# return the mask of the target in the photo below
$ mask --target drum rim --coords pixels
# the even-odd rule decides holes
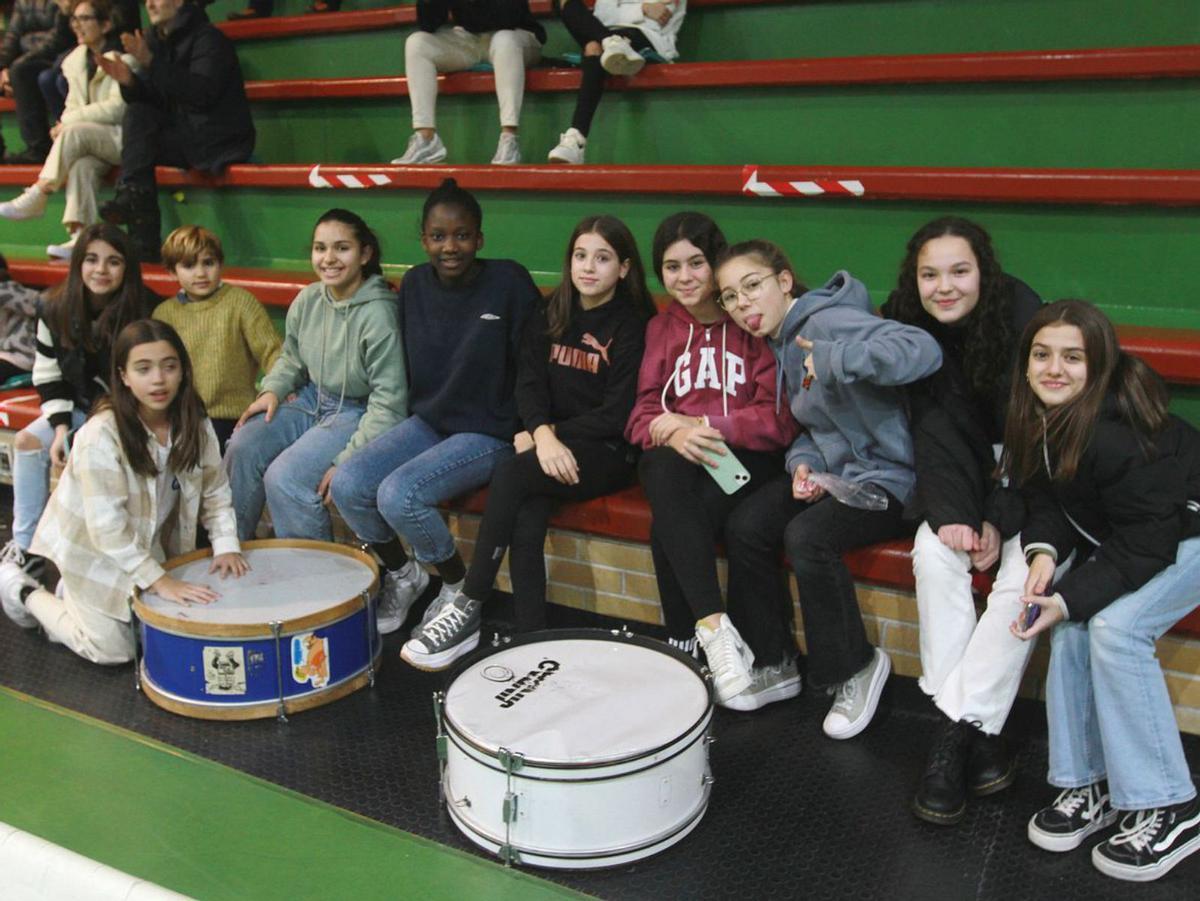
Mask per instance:
[[[367,566],[373,577],[366,591],[368,598],[364,604],[361,592],[321,611],[292,619],[280,621],[280,632],[297,632],[306,631],[341,620],[358,610],[369,607],[370,599],[376,595],[379,585],[378,565],[371,555],[360,549],[337,543],[305,539],[259,539],[240,543],[243,550],[292,548],[317,550],[349,557]],[[134,590],[132,609],[141,622],[158,629],[180,635],[214,638],[260,638],[274,635],[269,623],[218,623],[183,620],[169,616],[151,608],[142,599],[142,589]],[[194,550],[167,561],[163,568],[167,572],[197,560],[212,556],[212,548]]]
[[[592,628],[538,630],[512,638],[500,646],[481,647],[465,657],[447,673],[441,693],[447,701],[452,684],[469,669],[482,660],[506,650],[549,640],[591,640],[633,644],[671,657],[687,666],[697,677],[705,690],[706,704],[699,717],[671,739],[655,747],[635,752],[622,757],[584,764],[576,762],[548,761],[526,756],[524,760],[525,765],[551,770],[574,770],[618,766],[659,753],[692,733],[712,717],[714,705],[712,685],[703,668],[693,657],[665,642],[625,630]],[[470,738],[450,719],[448,704],[444,700],[440,709],[441,725],[484,756],[498,759],[502,749],[485,747]],[[519,748],[508,748],[509,753],[521,753]]]

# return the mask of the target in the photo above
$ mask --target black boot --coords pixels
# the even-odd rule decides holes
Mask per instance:
[[[152,209],[157,217],[157,193],[154,188],[140,185],[120,184],[113,198],[100,206],[99,213],[103,220],[115,225],[125,225],[131,223],[139,214],[144,215]]]
[[[999,735],[989,735],[974,729],[968,759],[966,775],[966,782],[969,792],[976,797],[983,797],[1006,789],[1015,781],[1017,768],[1015,755],[1011,754],[1003,737]]]
[[[920,819],[939,825],[953,825],[963,818],[966,808],[966,762],[974,728],[966,722],[957,723],[946,720],[930,751],[925,770],[911,805],[912,812]]]

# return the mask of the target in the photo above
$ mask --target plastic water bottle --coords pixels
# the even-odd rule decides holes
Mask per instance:
[[[819,486],[841,503],[857,508],[874,511],[882,511],[887,509],[889,501],[887,495],[881,490],[869,484],[850,481],[825,472],[818,472],[809,474],[808,480]]]

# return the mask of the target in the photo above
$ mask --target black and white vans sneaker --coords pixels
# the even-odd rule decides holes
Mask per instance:
[[[1079,847],[1088,836],[1109,826],[1116,821],[1118,814],[1111,806],[1106,782],[1101,781],[1088,786],[1063,790],[1052,805],[1037,812],[1029,821],[1027,833],[1030,841],[1037,846],[1052,852],[1066,852]]]
[[[1116,879],[1144,882],[1158,879],[1191,854],[1200,850],[1200,797],[1187,802],[1163,808],[1156,808],[1132,812],[1125,815],[1116,834],[1093,849],[1092,858],[1094,866],[1103,873]]]

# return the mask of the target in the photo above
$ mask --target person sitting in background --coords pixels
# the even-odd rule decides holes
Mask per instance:
[[[122,137],[121,124],[125,106],[118,84],[96,65],[94,56],[106,53],[115,60],[121,56],[114,48],[112,0],[73,0],[70,21],[80,43],[64,60],[63,67],[69,84],[66,107],[51,132],[54,143],[36,182],[14,199],[0,205],[0,217],[17,220],[42,217],[49,195],[66,184],[66,204],[62,219],[70,236],[65,243],[47,246],[48,255],[62,259],[70,258],[77,235],[82,228],[99,220],[96,193],[100,179],[111,167],[119,163]],[[125,63],[134,64],[133,56],[126,56]]]
[[[565,0],[560,11],[562,21],[582,49],[582,78],[571,125],[548,155],[549,161],[582,165],[591,124],[604,90],[606,74],[630,76],[639,72],[646,63],[641,51],[652,51],[668,61],[678,58],[675,40],[686,13],[686,0],[670,0],[666,2],[643,2],[639,0],[597,0],[593,12],[580,0]]]
[[[229,21],[236,21],[271,17],[274,7],[274,0],[251,0],[246,7],[232,12],[227,17]],[[339,11],[341,7],[341,0],[314,0],[308,8],[307,12],[319,14]]]
[[[40,292],[15,280],[10,276],[6,259],[0,254],[0,385],[15,377],[29,374],[33,367],[35,355],[35,338]]]
[[[521,163],[518,135],[526,68],[539,60],[547,33],[533,18],[527,0],[500,0],[491,4],[480,0],[417,0],[418,30],[408,36],[405,46],[405,68],[412,107],[413,134],[403,155],[391,162],[400,165],[434,164],[446,160],[447,150],[436,130],[437,74],[464,70],[486,61],[494,66],[496,91],[500,109],[501,134],[492,163],[500,166]]]
[[[14,98],[21,137],[26,146],[22,152],[5,154],[3,160],[7,164],[40,164],[45,160],[51,148],[50,126],[45,99],[39,87],[39,76],[52,66],[57,57],[76,42],[67,18],[68,0],[17,0],[0,49],[0,92]]]
[[[118,82],[127,105],[123,122],[124,138],[121,154],[121,176],[116,196],[100,208],[101,217],[114,224],[127,224],[136,251],[142,261],[158,260],[160,245],[160,215],[156,197],[155,166],[160,164],[218,172],[230,164],[247,160],[254,150],[255,134],[240,66],[232,42],[209,22],[203,9],[189,0],[145,0],[152,29],[145,37],[139,32],[122,36],[123,47],[141,67],[137,73],[123,61],[101,58],[97,63]]]
[[[256,398],[256,380],[259,372],[269,372],[280,352],[282,341],[262,304],[248,290],[222,282],[223,250],[219,237],[204,227],[187,224],[173,231],[162,245],[161,254],[164,267],[181,285],[177,295],[162,302],[155,310],[152,318],[169,323],[180,335],[194,363],[196,389],[211,420],[222,451],[229,440],[239,416]]]

